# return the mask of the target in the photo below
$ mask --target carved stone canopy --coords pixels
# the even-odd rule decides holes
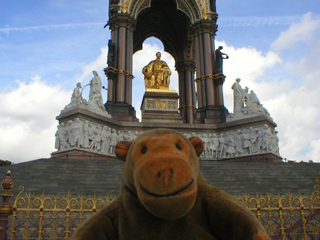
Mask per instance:
[[[146,39],[153,36],[161,40],[164,46],[165,51],[169,52],[175,59],[175,60],[184,59],[184,52],[187,47],[188,43],[188,27],[190,24],[190,18],[182,11],[177,9],[176,1],[172,0],[152,0],[151,3],[151,7],[145,9],[138,14],[136,29],[134,33],[134,52],[142,49],[142,45],[145,40]]]

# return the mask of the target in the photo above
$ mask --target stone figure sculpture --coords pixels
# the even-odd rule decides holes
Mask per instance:
[[[240,84],[241,79],[239,78],[237,78],[235,82],[232,86],[234,98],[234,114],[241,114],[244,106],[244,96],[245,90],[243,89],[242,88]]]
[[[80,82],[79,81],[76,85],[76,88],[74,88],[71,98],[71,102],[67,105],[66,106],[65,108],[70,108],[74,106],[81,105],[85,104],[87,100],[83,99],[82,94],[82,86]]]
[[[254,91],[252,89],[249,93],[249,88],[245,86],[245,89],[242,88],[240,84],[241,79],[237,78],[235,82],[232,86],[234,98],[234,114],[229,117],[237,117],[246,115],[250,114],[261,113],[269,116],[270,115],[268,111],[264,108]]]
[[[104,106],[101,92],[102,86],[102,84],[101,79],[96,71],[92,71],[94,76],[90,82],[91,83],[89,83],[82,88],[84,88],[88,86],[90,86],[89,98],[88,105],[92,108],[99,111],[105,111],[105,107]]]
[[[219,46],[217,50],[216,48],[215,55],[216,59],[215,72],[216,74],[221,73],[223,73],[223,59],[227,59],[230,57],[226,54],[221,52],[221,50],[224,48],[221,46]]]
[[[72,103],[81,104],[83,101],[82,94],[81,90],[82,86],[80,82],[78,82],[75,89],[74,90],[72,95],[71,100]]]
[[[73,91],[71,98],[71,102],[67,105],[65,107],[62,111],[68,111],[75,108],[81,108],[101,114],[107,117],[111,118],[111,115],[107,112],[103,103],[102,92],[102,84],[101,79],[96,71],[92,71],[94,76],[89,83],[82,87],[81,83],[79,81],[76,85],[76,87]],[[82,93],[85,87],[88,87],[86,86],[90,86],[89,95],[89,100],[84,99]]]
[[[171,72],[166,62],[161,60],[161,53],[157,51],[156,56],[156,60],[151,61],[150,63],[143,68],[142,73],[144,74],[145,86],[146,90],[149,89],[169,89],[170,79]]]
[[[116,47],[115,43],[112,43],[112,40],[109,40],[108,45],[108,56],[107,61],[108,67],[114,67],[116,66],[115,62],[116,64]]]
[[[212,12],[216,12],[216,0],[210,0],[211,10]]]

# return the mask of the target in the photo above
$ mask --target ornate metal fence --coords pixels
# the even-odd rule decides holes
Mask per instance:
[[[7,235],[9,239],[46,239],[51,240],[70,239],[76,227],[95,212],[100,210],[104,206],[110,203],[113,199],[111,195],[101,196],[87,196],[83,194],[77,195],[66,194],[65,196],[59,195],[48,195],[44,193],[37,195],[30,193],[25,193],[22,186],[21,191],[14,200],[12,208],[13,213],[9,222],[9,227],[7,231]],[[295,196],[291,194],[283,195],[257,195],[253,196],[247,195],[237,197],[245,206],[255,213],[258,218],[263,224],[271,237],[275,240],[282,239],[288,239],[292,240],[301,239],[320,239],[320,189],[319,180],[317,180],[314,193],[307,196]],[[3,240],[0,234],[0,240]]]
[[[48,239],[53,240],[64,239],[69,240],[75,229],[75,228],[95,212],[98,211],[113,200],[113,197],[109,195],[96,197],[96,195],[90,196],[86,196],[85,194],[75,195],[68,194],[64,196],[60,195],[48,195],[44,193],[40,195],[35,195],[31,193],[23,193],[23,187],[21,187],[21,191],[14,201],[11,229],[9,228],[11,239]]]
[[[239,197],[238,198],[245,206],[255,213],[257,217],[262,223],[273,240],[285,239],[296,240],[301,239],[306,240],[310,239],[315,240],[320,240],[320,190],[319,179],[316,180],[315,191],[309,196],[286,194],[288,195],[270,195],[272,194],[251,196],[247,195]]]

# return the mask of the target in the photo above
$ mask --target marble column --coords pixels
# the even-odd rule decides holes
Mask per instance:
[[[115,43],[116,47],[116,65],[114,69],[106,68],[105,71],[108,78],[108,101],[106,104],[107,111],[116,119],[126,121],[136,121],[138,120],[135,115],[135,111],[132,105],[132,83],[133,77],[132,73],[133,69],[133,64],[132,60],[133,56],[133,33],[137,22],[127,14],[120,14],[112,16],[109,21],[108,24],[111,30],[112,43]]]
[[[176,63],[176,68],[178,72],[179,78],[179,90],[180,108],[180,112],[185,123],[194,123],[194,115],[196,107],[196,98],[194,82],[194,76],[195,70],[194,61],[186,60],[185,61],[179,62]]]
[[[215,34],[217,30],[216,20],[218,15],[214,15],[213,19],[207,20],[202,20],[193,24],[192,31],[194,38],[194,52],[195,56],[196,78],[198,106],[195,122],[198,123],[220,123],[225,122],[225,108],[223,105],[223,92],[222,86],[223,82],[218,79],[214,72],[215,60]]]

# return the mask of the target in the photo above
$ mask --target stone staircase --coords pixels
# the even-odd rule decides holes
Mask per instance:
[[[118,195],[120,190],[122,171],[124,163],[119,160],[63,160],[48,158],[50,159],[42,159],[16,164],[9,166],[0,167],[0,179],[4,178],[7,170],[11,170],[15,185],[12,192],[15,196],[19,191],[19,186],[24,186],[26,191],[30,191],[36,193],[67,193],[69,190],[71,193],[102,194],[108,193],[114,195]],[[313,192],[316,178],[320,178],[320,163],[265,163],[253,162],[201,161],[200,167],[204,177],[209,184],[220,188],[231,194],[242,194],[246,193],[253,194],[260,193],[285,194],[289,192],[296,194],[300,193],[305,194],[309,194]]]

